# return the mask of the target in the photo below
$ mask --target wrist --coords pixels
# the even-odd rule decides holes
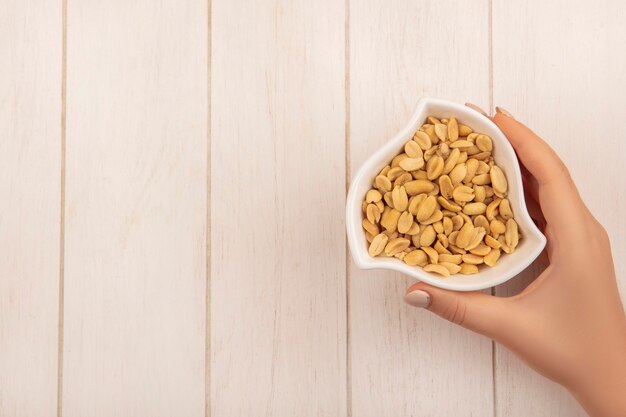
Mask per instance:
[[[626,331],[624,334],[612,343],[603,346],[590,356],[581,373],[572,384],[568,384],[567,388],[592,417],[599,417],[626,416],[626,394],[625,390],[626,384]]]

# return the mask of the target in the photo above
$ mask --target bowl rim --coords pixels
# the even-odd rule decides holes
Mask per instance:
[[[407,123],[389,140],[365,160],[351,181],[346,200],[346,226],[349,248],[356,266],[361,269],[388,269],[403,273],[434,286],[445,289],[460,291],[472,291],[490,288],[503,283],[514,277],[529,266],[540,254],[546,245],[547,240],[531,219],[525,201],[520,167],[513,147],[492,120],[472,108],[453,102],[437,98],[427,97],[421,97],[418,101],[416,107]],[[522,213],[516,213],[516,220],[523,216],[528,227],[524,228],[525,235],[532,235],[537,242],[528,256],[518,261],[501,275],[483,282],[469,283],[461,285],[433,275],[418,268],[399,262],[388,262],[387,258],[379,259],[370,257],[361,242],[357,241],[360,237],[362,213],[361,212],[362,196],[357,195],[357,189],[362,181],[369,181],[372,172],[376,170],[384,157],[398,148],[415,129],[416,123],[426,118],[426,109],[432,106],[445,107],[458,117],[478,118],[483,123],[491,126],[498,134],[494,140],[511,156],[513,173],[518,184],[517,190],[519,205]],[[480,276],[480,272],[473,277]]]

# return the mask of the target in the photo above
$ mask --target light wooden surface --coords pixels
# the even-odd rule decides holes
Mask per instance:
[[[323,416],[336,417],[401,416],[583,416],[582,410],[564,390],[534,373],[504,349],[483,338],[404,305],[401,298],[411,280],[396,273],[356,270],[346,250],[343,218],[346,183],[370,152],[382,144],[403,125],[420,95],[474,102],[486,108],[501,105],[542,134],[567,162],[585,200],[610,233],[622,292],[626,290],[626,227],[626,181],[620,173],[626,146],[619,126],[625,118],[626,62],[626,6],[618,0],[552,2],[488,0],[353,1],[203,0],[124,1],[0,0],[0,401],[0,416]],[[537,273],[536,265],[513,282],[495,290],[500,296],[515,293]]]
[[[92,0],[69,3],[67,18],[67,90],[65,260],[63,367],[63,416],[202,416],[205,412],[205,359],[207,186],[207,42],[207,5],[193,0],[133,1],[118,0],[103,2]]]
[[[53,417],[57,410],[57,379],[60,252],[61,104],[62,27],[60,2],[54,1],[1,1],[0,6],[0,416]]]
[[[344,221],[344,61],[344,4],[331,0],[310,2],[238,1],[213,1],[212,18],[211,229],[211,416],[346,416],[346,265]]]

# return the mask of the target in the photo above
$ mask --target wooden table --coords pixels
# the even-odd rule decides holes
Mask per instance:
[[[544,136],[568,164],[585,201],[610,233],[621,289],[626,292],[626,182],[625,177],[626,5],[618,0],[335,1],[219,0],[0,0],[0,415],[25,417],[286,416],[372,417],[387,416],[580,416],[585,414],[564,390],[532,372],[501,346],[402,303],[402,296],[411,279],[395,273],[357,270],[351,262],[344,233],[344,197],[350,177],[366,157],[403,125],[421,95],[473,102],[487,109],[500,104]],[[532,268],[513,282],[495,290],[500,296],[515,292],[537,272]]]

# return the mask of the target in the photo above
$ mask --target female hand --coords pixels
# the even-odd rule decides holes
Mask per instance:
[[[617,287],[608,234],[583,203],[565,165],[548,145],[527,127],[515,120],[504,110],[496,108],[497,113],[492,119],[507,137],[515,149],[523,166],[525,187],[529,207],[541,207],[533,216],[543,229],[548,241],[546,250],[549,264],[543,273],[520,294],[509,298],[500,298],[477,292],[467,293],[443,290],[420,282],[410,287],[405,297],[406,303],[419,307],[424,307],[445,319],[491,338],[507,347],[535,370],[566,387],[592,416],[626,416],[626,318]]]

